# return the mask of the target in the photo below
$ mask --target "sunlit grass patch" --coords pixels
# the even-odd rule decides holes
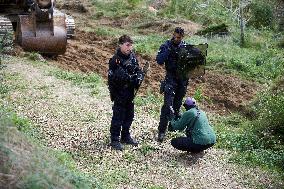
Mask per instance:
[[[52,70],[51,69],[50,74],[60,79],[62,79],[70,81],[76,85],[80,85],[85,86],[92,89],[92,94],[95,95],[100,93],[100,88],[103,84],[103,79],[99,75],[94,73],[90,74],[85,74],[67,71],[56,69],[57,70]]]
[[[134,37],[135,44],[135,48],[137,52],[143,55],[149,55],[154,56],[157,52],[158,48],[159,50],[160,45],[164,43],[167,38],[168,37],[161,37],[160,35],[152,34],[151,35],[137,36]]]

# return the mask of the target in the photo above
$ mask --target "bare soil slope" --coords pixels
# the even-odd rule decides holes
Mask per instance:
[[[98,20],[91,19],[95,12],[94,6],[87,0],[76,1],[72,0],[66,1],[58,1],[58,6],[66,12],[74,16],[77,24],[76,38],[69,41],[67,52],[51,62],[64,69],[84,72],[88,73],[95,72],[100,74],[103,78],[107,78],[108,61],[112,56],[116,49],[117,39],[98,36],[93,32],[87,32],[81,30],[85,27],[96,28],[102,26],[109,26],[115,28],[120,28],[127,27],[129,24],[134,23],[139,19],[139,15],[131,15],[126,18],[114,19],[106,17],[102,17]],[[203,100],[201,106],[206,110],[221,114],[225,114],[232,111],[239,110],[243,110],[244,105],[253,99],[256,93],[259,88],[256,84],[231,75],[226,75],[212,71],[207,71],[204,79],[191,80],[188,88],[187,95],[193,95],[197,88],[201,89],[203,97],[208,100]],[[170,38],[173,27],[180,26],[185,28],[187,34],[194,34],[201,26],[195,23],[188,21],[181,21],[179,22],[170,20],[166,21],[157,21],[153,20],[153,22],[149,22],[145,25],[141,24],[140,33],[168,33]],[[145,95],[148,90],[158,95],[160,82],[164,77],[165,73],[164,68],[156,64],[155,57],[145,57],[151,64],[151,70],[144,82],[139,95]],[[147,61],[137,54],[142,66]],[[163,1],[153,1],[153,4],[158,3],[166,3]]]
[[[255,96],[258,86],[251,82],[243,80],[235,76],[227,75],[212,71],[207,71],[205,77],[202,79],[191,80],[188,89],[188,95],[193,95],[195,90],[198,88],[202,90],[202,95],[209,100],[203,102],[204,107],[209,110],[222,114],[234,110],[241,110],[244,104],[247,104]],[[88,73],[95,72],[100,74],[103,78],[107,78],[108,61],[112,56],[116,48],[116,39],[98,37],[95,33],[77,30],[76,39],[70,40],[68,45],[67,52],[63,55],[58,56],[56,59],[49,61],[54,64],[55,64],[64,69],[84,72]],[[158,94],[160,81],[164,78],[165,73],[164,68],[156,64],[154,56],[149,59],[151,66],[151,72],[148,74],[142,87],[140,93],[145,95],[148,89],[154,93]],[[143,66],[146,60],[138,55],[140,61],[140,65]]]

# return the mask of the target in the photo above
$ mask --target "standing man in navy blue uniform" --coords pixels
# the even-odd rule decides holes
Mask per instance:
[[[132,123],[134,116],[134,106],[133,99],[134,101],[135,92],[139,87],[144,77],[144,75],[139,66],[136,58],[133,52],[133,41],[128,35],[124,35],[119,38],[119,47],[116,51],[115,55],[110,59],[109,63],[108,78],[108,82],[111,100],[113,101],[113,113],[110,130],[111,138],[111,147],[116,150],[123,150],[123,144],[121,143],[137,146],[138,142],[130,136],[130,127]]]
[[[159,65],[165,64],[166,74],[165,79],[161,85],[161,90],[164,94],[164,103],[161,110],[160,120],[158,130],[158,141],[161,142],[164,140],[165,135],[168,125],[170,119],[174,117],[177,118],[180,116],[180,108],[182,104],[182,100],[186,93],[188,83],[188,79],[184,79],[180,78],[177,72],[177,66],[178,54],[180,49],[185,47],[186,44],[183,40],[184,34],[184,30],[178,26],[174,31],[173,36],[171,40],[167,40],[164,44],[162,44],[157,55],[156,60]]]

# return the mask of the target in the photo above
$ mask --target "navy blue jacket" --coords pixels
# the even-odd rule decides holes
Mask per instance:
[[[182,48],[187,44],[183,41],[180,41],[182,42],[178,45],[174,45],[171,40],[167,40],[164,44],[161,45],[157,55],[156,60],[159,65],[163,65],[165,63],[167,74],[171,74],[176,75],[177,69],[178,51],[179,53],[180,48]]]
[[[139,68],[139,64],[133,52],[129,55],[125,55],[119,50],[121,49],[117,49],[116,54],[109,60],[108,81],[109,89],[112,101],[116,100],[117,101],[124,101],[122,102],[132,101],[134,97],[134,91],[137,86],[136,87],[136,82],[137,82],[133,76],[138,76],[136,75],[142,73],[141,69]]]

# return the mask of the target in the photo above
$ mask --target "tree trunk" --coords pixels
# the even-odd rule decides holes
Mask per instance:
[[[243,11],[243,0],[240,0],[240,4],[239,7],[240,5],[239,11],[240,9],[240,27],[241,31],[240,40],[240,46],[243,47],[245,43],[244,34],[244,29],[245,25],[244,27]]]

